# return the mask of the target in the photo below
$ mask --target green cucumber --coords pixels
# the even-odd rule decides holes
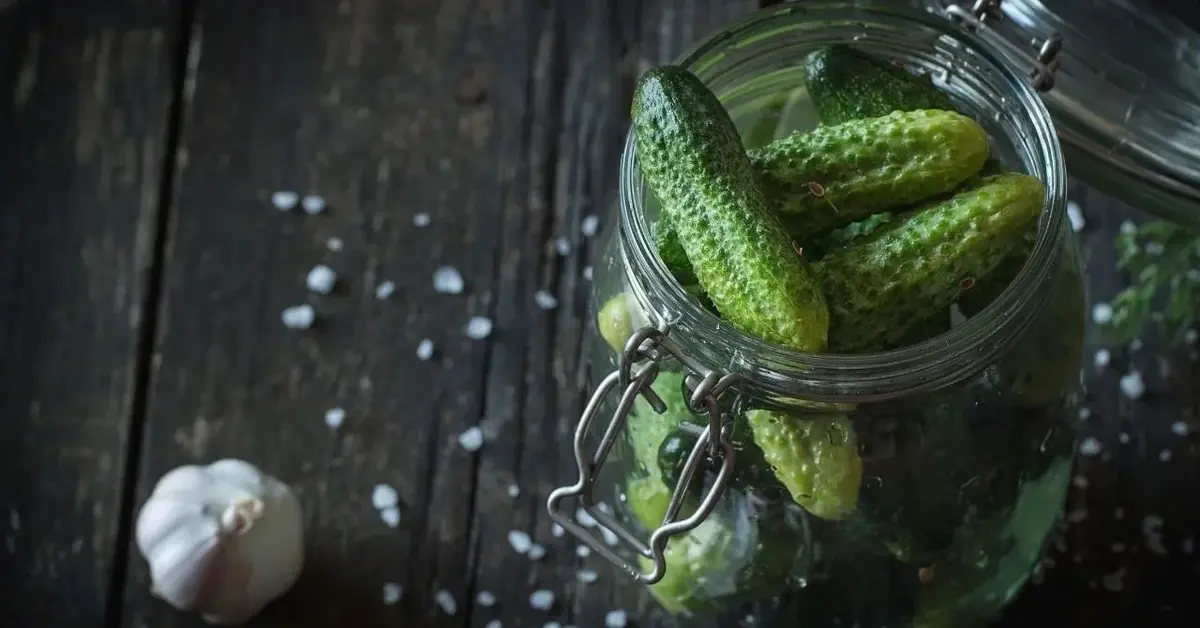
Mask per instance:
[[[829,351],[849,353],[892,342],[904,336],[914,324],[950,306],[960,294],[964,281],[987,275],[1011,250],[1028,227],[1036,221],[1042,207],[1043,185],[1035,176],[1012,173],[983,177],[952,196],[927,204],[849,247],[828,254],[813,266],[829,304],[831,320]]]
[[[857,439],[850,419],[842,414],[792,416],[768,410],[750,410],[746,418],[766,462],[797,503],[813,515],[825,519],[841,519],[854,511],[857,505],[862,476],[862,462],[859,456]]]
[[[783,226],[771,212],[731,119],[715,95],[693,74],[676,66],[663,66],[644,73],[635,90],[631,114],[637,159],[649,187],[662,202],[664,214],[677,234],[698,281],[721,316],[733,326],[766,341],[807,352],[821,351],[827,343],[828,310],[820,289],[806,262],[797,255]]]
[[[792,235],[802,241],[874,213],[904,208],[953,190],[981,170],[990,152],[986,131],[972,119],[956,112],[933,110],[896,111],[881,117],[860,119],[795,134],[749,153],[766,195]]]
[[[823,124],[835,125],[846,121],[883,116],[895,111],[909,111],[923,109],[955,110],[950,99],[933,85],[929,78],[914,75],[898,65],[883,61],[845,44],[834,44],[809,53],[805,61],[805,83],[814,106]]]

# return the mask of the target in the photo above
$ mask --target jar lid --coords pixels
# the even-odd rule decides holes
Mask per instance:
[[[1052,3],[1036,0],[980,0],[957,2],[946,0],[917,0],[927,8],[957,20],[991,42],[1018,67],[1039,67],[1039,47],[1058,34],[1062,42],[1053,61],[1053,86],[1043,92],[1043,100],[1054,119],[1071,175],[1137,208],[1168,218],[1200,226],[1200,32],[1161,7],[1128,0],[1056,0]],[[1199,15],[1194,3],[1181,2],[1177,9]]]

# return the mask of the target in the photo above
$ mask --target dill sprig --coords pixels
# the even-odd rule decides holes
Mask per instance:
[[[1122,343],[1131,341],[1153,323],[1163,338],[1174,344],[1183,340],[1196,323],[1200,306],[1200,234],[1177,223],[1159,220],[1138,226],[1128,222],[1123,225],[1115,241],[1118,269],[1126,273],[1131,283],[1111,300],[1113,315],[1110,323],[1105,326],[1104,335],[1109,342]]]

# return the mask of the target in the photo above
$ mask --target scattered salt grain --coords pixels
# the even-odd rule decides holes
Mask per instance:
[[[585,266],[582,271],[582,276],[584,280],[591,281],[593,278],[593,266]]]
[[[1077,203],[1073,201],[1068,201],[1066,206],[1068,217],[1072,227],[1073,231],[1078,232],[1082,231],[1086,225],[1086,220],[1082,213],[1081,209]]]
[[[478,451],[483,446],[483,434],[481,429],[477,426],[473,426],[462,432],[458,437],[458,442],[462,448],[470,452]]]
[[[383,281],[376,286],[375,291],[375,297],[380,300],[387,300],[395,291],[396,287],[393,281]]]
[[[423,361],[427,361],[432,358],[434,351],[434,346],[431,339],[426,338],[421,340],[416,350],[416,356]]]
[[[486,590],[481,590],[476,596],[476,603],[482,607],[491,607],[495,605],[496,601],[494,594]]]
[[[1128,444],[1131,439],[1130,435],[1126,432],[1120,432],[1118,436],[1118,441],[1122,444]]]
[[[1102,349],[1097,350],[1094,356],[1094,363],[1097,368],[1104,368],[1110,364],[1111,360],[1111,353],[1106,349],[1100,348]]]
[[[576,549],[575,553],[577,557],[582,558],[587,558],[591,553],[591,548],[585,545],[579,545]]]
[[[601,526],[599,529],[606,543],[610,546],[615,546],[619,544],[620,540],[616,534],[607,528]]]
[[[458,294],[462,292],[464,288],[464,281],[458,270],[452,266],[441,266],[434,271],[433,280],[434,289],[439,293],[452,294]]]
[[[284,325],[291,329],[307,329],[311,327],[315,320],[315,312],[312,306],[307,304],[289,307],[283,310],[281,315],[281,319]]]
[[[598,579],[598,573],[591,569],[580,569],[576,574],[578,581],[584,584],[590,584],[596,582]]]
[[[480,340],[486,338],[491,334],[493,326],[492,321],[488,318],[480,316],[476,316],[469,319],[465,329],[466,334],[470,339]]]
[[[551,533],[553,537],[558,538],[562,538],[565,534],[565,529],[557,523],[553,523],[551,527]]]
[[[554,246],[557,253],[562,256],[566,256],[570,254],[572,250],[572,246],[569,240],[564,237],[560,237],[555,240]]]
[[[380,509],[380,516],[383,522],[390,528],[395,528],[399,525],[401,517],[399,509],[396,506]]]
[[[1182,421],[1177,421],[1172,424],[1171,428],[1174,433],[1179,436],[1184,436],[1188,435],[1190,431],[1190,427],[1186,422]]]
[[[549,609],[553,606],[555,599],[555,595],[549,590],[542,589],[536,591],[530,595],[529,600],[530,606],[535,609],[544,611]]]
[[[1092,313],[1092,317],[1094,322],[1102,325],[1111,322],[1113,315],[1113,309],[1111,305],[1107,303],[1098,303],[1093,306]]]
[[[1134,338],[1129,344],[1129,348],[1130,352],[1137,352],[1141,350],[1144,345],[1142,339]]]
[[[299,196],[296,192],[290,191],[276,191],[271,196],[271,202],[274,207],[282,211],[288,211],[296,207],[299,201]]]
[[[1082,441],[1079,447],[1079,454],[1086,456],[1096,456],[1101,452],[1103,448],[1101,443],[1096,438],[1089,436]]]
[[[343,408],[337,407],[328,409],[325,413],[324,418],[326,425],[332,429],[336,429],[342,425],[346,414]]]
[[[507,493],[510,498],[517,498],[520,494],[520,488],[515,484],[510,484],[507,489]]]
[[[431,221],[429,214],[424,212],[420,212],[413,215],[412,221],[414,226],[421,228],[425,227],[429,225]]]
[[[300,204],[304,212],[310,215],[316,215],[322,213],[326,208],[326,202],[324,198],[318,195],[307,195],[301,200]]]
[[[536,544],[531,545],[527,554],[528,558],[534,561],[538,561],[545,557],[546,551],[542,545],[534,543]]]
[[[503,628],[503,623],[499,620],[490,620],[485,626],[485,628]]]
[[[1155,256],[1161,255],[1165,249],[1163,244],[1159,242],[1149,242],[1144,245],[1144,250],[1148,255]]]
[[[581,223],[581,228],[582,234],[586,237],[592,237],[598,232],[599,220],[596,215],[589,215],[584,217]]]
[[[1121,392],[1131,399],[1138,400],[1145,392],[1145,384],[1139,371],[1133,371],[1128,374],[1122,376],[1119,382]]]
[[[1159,454],[1158,459],[1162,462],[1169,462],[1172,458],[1173,455],[1171,451],[1167,449],[1163,449]]]
[[[317,265],[310,270],[306,277],[306,286],[311,291],[320,294],[328,294],[333,290],[337,277],[335,272],[327,266],[323,265]]]
[[[550,310],[556,308],[558,305],[558,301],[556,297],[544,289],[540,289],[534,293],[534,301],[542,310]]]
[[[1138,228],[1136,224],[1129,220],[1124,220],[1120,226],[1120,232],[1124,234],[1129,235],[1136,233]]]
[[[1068,522],[1073,524],[1081,522],[1087,518],[1088,514],[1087,509],[1076,509],[1067,514],[1066,518]]]
[[[542,628],[562,628],[562,626],[559,622],[553,621],[544,623]]]
[[[449,615],[455,615],[457,610],[457,605],[455,600],[451,594],[445,589],[440,589],[435,595],[435,600],[442,611]]]
[[[1085,421],[1089,419],[1091,415],[1091,410],[1087,407],[1081,407],[1078,412],[1079,419]]]
[[[581,526],[588,527],[594,527],[598,522],[583,508],[581,507],[576,510],[576,519]]]
[[[385,484],[377,484],[372,491],[372,505],[377,509],[381,510],[387,508],[398,506],[398,494],[395,488]]]
[[[403,590],[399,584],[388,582],[383,584],[382,591],[382,597],[384,605],[392,605],[398,602],[402,596]]]
[[[525,532],[517,530],[511,530],[508,534],[508,541],[513,550],[520,554],[527,554],[533,545],[530,535]]]
[[[1089,482],[1086,477],[1082,476],[1075,476],[1072,481],[1073,485],[1077,488],[1081,489],[1085,489],[1089,486]]]
[[[342,250],[344,246],[343,242],[340,238],[332,237],[327,240],[326,245],[327,250],[334,252],[338,252]]]
[[[607,613],[605,619],[605,624],[606,628],[625,628],[627,621],[627,615],[625,611],[621,610],[615,610]]]

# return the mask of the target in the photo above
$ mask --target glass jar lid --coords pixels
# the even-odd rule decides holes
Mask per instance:
[[[928,9],[945,14],[995,44],[1017,67],[1038,67],[1039,49],[1057,34],[1063,42],[1054,59],[1053,86],[1042,95],[1054,119],[1072,176],[1139,209],[1167,218],[1200,226],[1200,33],[1177,16],[1163,10],[1164,3],[1141,0],[980,0],[956,2],[948,0],[915,0]]]

